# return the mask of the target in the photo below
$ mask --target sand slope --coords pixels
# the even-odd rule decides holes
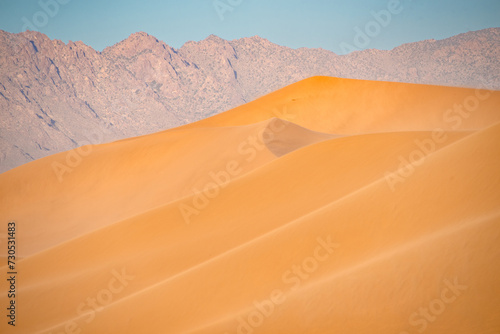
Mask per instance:
[[[38,160],[0,175],[1,221],[16,220],[18,227],[19,272],[17,333],[384,333],[498,333],[500,329],[500,295],[498,259],[500,255],[500,93],[454,88],[316,77],[295,84],[243,106],[193,124],[155,134],[92,147],[63,175],[54,171],[54,164],[68,165],[68,152]],[[1,305],[7,305],[6,284],[2,282]],[[2,225],[2,245],[7,233]],[[13,331],[2,322],[2,330]]]

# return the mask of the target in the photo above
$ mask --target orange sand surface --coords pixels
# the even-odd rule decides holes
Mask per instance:
[[[1,279],[1,333],[379,333],[410,334],[419,333],[500,333],[500,94],[496,91],[320,77],[313,77],[211,118],[158,133],[100,145],[88,146],[40,159],[0,174],[0,269],[7,278],[7,222],[16,222],[16,327],[7,324],[9,281]]]

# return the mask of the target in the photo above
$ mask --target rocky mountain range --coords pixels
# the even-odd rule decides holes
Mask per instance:
[[[391,50],[364,50],[341,56],[327,50],[303,48],[293,49],[275,44],[258,36],[228,41],[213,35],[199,42],[189,41],[177,50],[145,32],[135,33],[124,40],[99,52],[81,42],[52,40],[42,33],[31,31],[16,34],[0,31],[0,173],[35,159],[90,143],[95,144],[154,132],[195,121],[235,107],[299,80],[316,75],[375,80],[500,89],[500,27],[461,34],[444,40],[429,40],[401,45]]]

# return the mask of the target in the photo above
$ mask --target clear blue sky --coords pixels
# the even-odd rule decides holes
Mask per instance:
[[[27,27],[45,33],[51,38],[60,39],[65,42],[81,40],[99,51],[126,38],[133,32],[144,31],[177,48],[189,40],[200,41],[212,33],[228,40],[257,35],[268,39],[272,42],[294,48],[303,47],[319,47],[342,54],[341,42],[359,49],[369,48],[390,49],[401,44],[427,39],[441,39],[465,32],[492,27],[500,27],[500,0],[400,0],[400,4],[386,26],[376,23],[372,13],[387,9],[392,0],[196,0],[144,0],[140,1],[124,0],[0,0],[0,29],[16,33]],[[369,28],[372,36],[355,44],[355,26],[364,31]],[[226,8],[221,16],[217,11],[213,3]]]

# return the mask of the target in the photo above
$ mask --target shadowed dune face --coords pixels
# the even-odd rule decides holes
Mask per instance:
[[[499,303],[500,209],[500,92],[444,87],[315,77],[295,84],[223,114],[168,131],[54,155],[0,174],[0,220],[17,222],[18,272],[23,274],[17,286],[19,297],[17,330],[22,333],[392,333],[495,333],[500,331]],[[1,305],[8,303],[6,282],[2,283]],[[2,245],[6,243],[5,223],[1,228]]]
[[[268,126],[263,130],[262,139],[268,150],[272,152],[275,156],[279,157],[294,151],[305,146],[337,137],[330,134],[321,133],[309,130],[279,118],[274,118],[269,121]]]

